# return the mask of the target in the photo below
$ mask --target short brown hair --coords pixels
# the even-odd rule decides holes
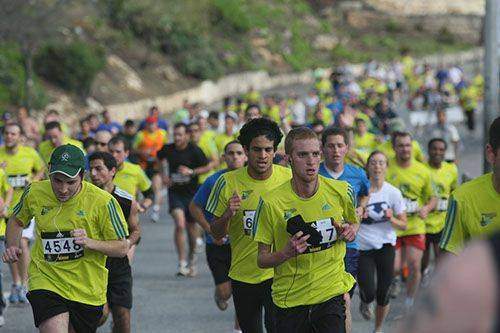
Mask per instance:
[[[303,127],[298,127],[291,130],[287,135],[285,139],[285,153],[290,156],[293,151],[293,145],[296,140],[298,140],[315,139],[319,141],[318,137],[315,132],[311,129],[307,127],[301,126]]]
[[[346,145],[350,145],[349,138],[349,133],[346,129],[338,127],[330,126],[323,132],[322,137],[322,145],[324,146],[326,143],[329,136],[342,136]]]
[[[400,137],[410,137],[411,140],[413,138],[409,132],[396,131],[392,133],[391,140],[392,146],[394,146],[397,138]]]

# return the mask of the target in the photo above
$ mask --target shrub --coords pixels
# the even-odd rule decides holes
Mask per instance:
[[[23,63],[23,58],[20,52],[16,48],[11,45],[0,46],[0,107],[4,108],[9,105],[23,105],[26,100],[25,80],[26,75]],[[47,97],[37,77],[33,78],[34,83],[31,90],[31,106],[35,108],[43,108],[47,103]]]
[[[92,83],[97,73],[105,67],[105,56],[103,50],[92,46],[83,42],[73,42],[69,44],[55,43],[45,45],[38,53],[35,58],[35,71],[42,77],[66,90],[76,93],[82,97],[88,94]]]

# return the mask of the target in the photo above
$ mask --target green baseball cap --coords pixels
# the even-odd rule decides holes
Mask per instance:
[[[49,175],[56,173],[61,173],[65,175],[70,178],[74,178],[81,172],[79,171],[85,170],[85,160],[84,155],[81,149],[76,146],[69,144],[65,144],[67,145],[62,145],[56,148],[51,155],[49,166]]]

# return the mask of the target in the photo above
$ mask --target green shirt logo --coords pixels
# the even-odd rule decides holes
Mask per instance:
[[[48,211],[52,208],[44,206],[43,206],[40,214],[43,216],[44,215],[48,213]]]
[[[330,210],[332,207],[327,203],[326,203],[322,206],[322,210],[325,211]]]
[[[481,213],[481,219],[480,223],[482,227],[484,227],[488,225],[492,222],[493,218],[494,218],[498,215],[495,213]]]
[[[245,190],[247,191],[242,191],[242,200],[243,200],[247,199],[252,192],[254,191],[252,190]]]

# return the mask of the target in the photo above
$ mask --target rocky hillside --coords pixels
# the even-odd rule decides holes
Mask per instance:
[[[51,34],[41,36],[33,55],[32,105],[39,109],[58,96],[64,95],[81,104],[98,102],[104,104],[132,101],[137,99],[168,94],[198,84],[201,80],[214,79],[232,73],[261,69],[273,73],[297,71],[319,66],[323,67],[342,62],[363,62],[373,59],[388,60],[398,56],[401,50],[406,49],[415,55],[457,51],[473,47],[476,41],[456,37],[454,29],[443,25],[443,29],[429,30],[417,24],[408,24],[382,11],[390,11],[390,0],[342,1],[283,0],[141,0],[95,0],[71,2],[66,7],[49,11],[65,20],[57,20]],[[17,38],[0,45],[0,106],[21,104],[25,101],[26,55],[19,46]],[[418,2],[398,0],[391,2],[400,3]],[[37,11],[26,11],[27,15],[36,15]],[[23,17],[27,23],[35,18]],[[45,22],[56,22],[49,17]]]

